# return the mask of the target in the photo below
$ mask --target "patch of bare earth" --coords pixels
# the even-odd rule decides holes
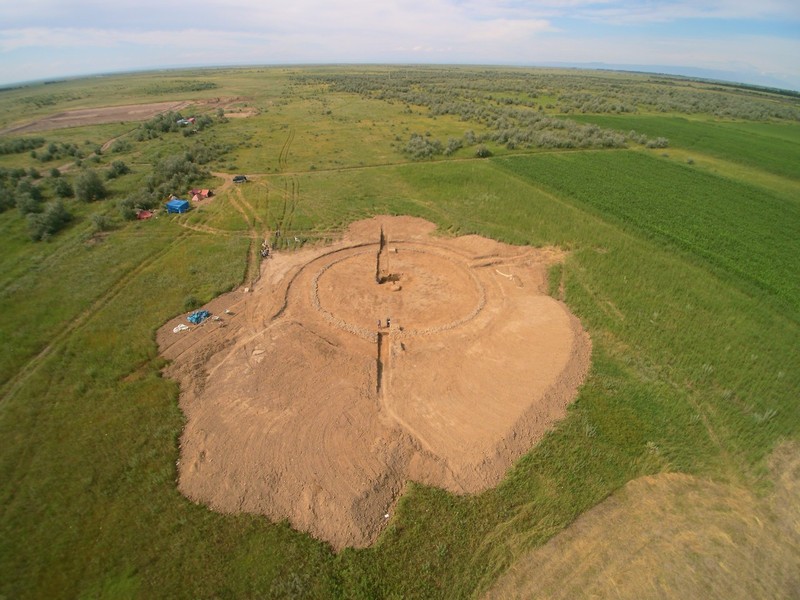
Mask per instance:
[[[157,115],[170,111],[180,111],[191,105],[203,111],[219,108],[227,109],[226,117],[243,118],[258,115],[258,109],[246,105],[242,107],[243,98],[235,97],[232,98],[216,98],[204,100],[186,100],[104,107],[74,109],[61,112],[29,122],[13,125],[0,131],[0,135],[30,133],[66,128],[113,123],[145,121]]]
[[[353,224],[338,243],[274,256],[262,263],[261,278],[250,293],[238,290],[215,300],[206,307],[219,317],[189,331],[172,332],[185,318],[174,318],[157,333],[161,351],[171,362],[165,373],[181,383],[180,404],[187,418],[180,449],[179,488],[187,497],[225,512],[247,511],[290,521],[292,525],[340,548],[366,546],[376,541],[408,479],[438,486],[457,493],[475,493],[497,484],[513,461],[530,449],[564,414],[586,374],[590,359],[590,339],[564,304],[545,295],[547,267],[564,258],[559,250],[515,247],[475,236],[447,239],[433,236],[434,226],[424,220],[402,217],[380,217]]]
[[[132,121],[144,121],[164,112],[181,110],[191,103],[187,101],[180,101],[106,107],[77,109],[58,113],[31,122],[13,126],[0,131],[0,134],[21,133],[29,133],[64,128]]]
[[[497,582],[485,597],[489,599],[576,598],[698,598],[711,599],[800,598],[800,445],[786,443],[772,456],[773,492],[768,498],[759,498],[746,489],[678,474],[666,474],[634,480],[613,496],[583,515],[565,531],[521,558]]]

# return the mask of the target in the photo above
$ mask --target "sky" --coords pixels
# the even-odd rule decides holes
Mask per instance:
[[[0,0],[0,85],[80,75],[189,66],[348,63],[401,63],[595,66],[680,73],[680,67],[688,74],[800,90],[800,0],[279,0]]]

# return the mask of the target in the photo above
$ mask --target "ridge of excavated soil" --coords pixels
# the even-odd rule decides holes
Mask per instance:
[[[158,331],[160,352],[171,361],[165,373],[181,383],[180,405],[187,418],[180,445],[179,488],[187,497],[223,512],[246,511],[284,520],[338,548],[371,545],[386,525],[406,481],[413,480],[459,493],[476,493],[497,484],[514,461],[530,449],[565,412],[588,371],[591,343],[579,322],[564,304],[545,294],[547,268],[564,258],[560,250],[515,247],[476,236],[446,238],[433,236],[435,226],[418,218],[381,216],[352,224],[341,240],[329,246],[277,254],[262,263],[261,276],[251,291],[238,290],[217,298],[205,307],[217,317],[187,331],[172,332],[186,317],[176,317]]]
[[[625,599],[658,598],[693,598],[739,600],[758,598],[797,598],[800,583],[800,447],[796,441],[781,444],[770,457],[771,493],[760,496],[740,484],[717,482],[687,474],[665,473],[635,479],[593,508],[581,515],[575,522],[544,544],[523,553],[486,593],[483,600],[612,598]]]

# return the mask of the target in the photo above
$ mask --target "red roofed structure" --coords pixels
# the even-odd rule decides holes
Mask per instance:
[[[193,189],[188,192],[194,202],[213,196],[213,191],[209,189]]]

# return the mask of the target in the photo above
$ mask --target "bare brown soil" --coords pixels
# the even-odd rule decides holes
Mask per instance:
[[[800,447],[796,443],[781,446],[772,457],[772,493],[762,498],[737,485],[717,483],[682,474],[666,474],[634,480],[613,496],[580,517],[574,524],[541,547],[524,554],[484,597],[490,599],[665,598],[696,598],[728,600],[749,600],[755,598],[799,598],[800,593]]]
[[[112,123],[145,121],[159,114],[170,111],[179,111],[191,105],[200,107],[204,110],[219,108],[226,109],[226,117],[235,118],[246,118],[258,114],[258,110],[252,107],[240,106],[244,99],[239,97],[217,98],[205,100],[186,100],[117,106],[75,109],[61,112],[29,122],[13,125],[0,131],[0,135],[30,133],[66,128]]]
[[[224,512],[246,511],[289,520],[292,525],[340,548],[371,545],[385,526],[407,480],[414,480],[459,493],[475,493],[497,484],[511,464],[562,417],[589,369],[590,339],[564,304],[544,294],[547,268],[565,257],[560,250],[514,247],[475,236],[444,238],[433,236],[435,227],[424,220],[402,217],[379,217],[353,224],[338,243],[276,255],[262,263],[260,279],[249,293],[242,289],[213,300],[206,308],[221,318],[175,334],[173,330],[186,316],[175,318],[158,331],[159,348],[171,362],[165,373],[181,383],[180,406],[188,417],[180,448],[179,489],[190,498]]]
[[[107,107],[78,109],[57,113],[31,122],[13,126],[0,131],[0,134],[21,133],[30,133],[63,128],[131,121],[143,121],[163,112],[180,110],[191,103],[186,101],[180,101]]]

